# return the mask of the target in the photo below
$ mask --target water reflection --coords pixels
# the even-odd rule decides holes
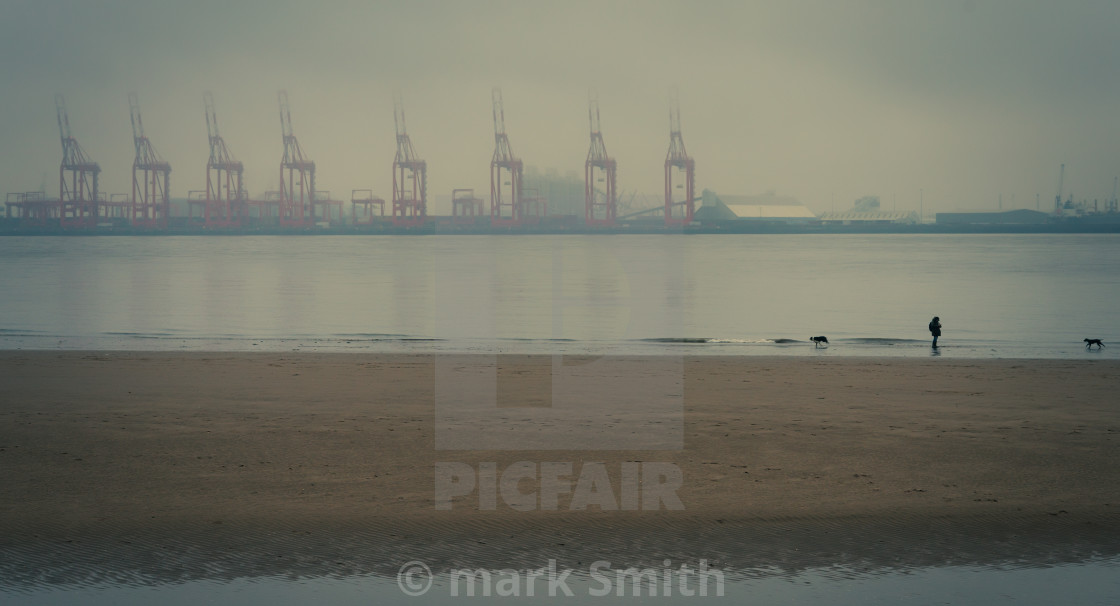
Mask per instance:
[[[591,591],[604,585],[589,573],[594,562],[609,562],[608,571],[628,568],[670,571],[705,566],[726,576],[725,600],[756,603],[886,604],[921,596],[921,601],[961,604],[1020,603],[1114,603],[1120,594],[1120,524],[1115,516],[990,516],[960,519],[893,517],[735,522],[660,518],[654,523],[628,516],[543,524],[513,521],[440,524],[430,521],[340,525],[285,525],[267,529],[252,525],[202,523],[174,528],[89,530],[69,537],[10,533],[0,548],[0,603],[123,603],[207,601],[221,603],[285,605],[314,597],[336,603],[403,602],[406,598],[397,582],[402,563],[420,561],[433,572],[435,582],[424,602],[452,602],[452,572],[485,570],[496,577],[501,571],[573,570],[569,583],[576,603],[599,602]],[[687,602],[675,581],[672,603]],[[632,600],[633,586],[622,596]]]
[[[639,597],[630,583],[623,595],[602,595],[603,584],[583,577],[571,577],[564,582],[571,596],[558,589],[550,595],[547,584],[539,581],[533,596],[495,593],[485,598],[479,586],[471,599],[461,581],[456,592],[447,581],[437,581],[421,596],[406,595],[395,580],[372,575],[303,578],[269,577],[223,581],[197,580],[154,586],[129,585],[43,588],[15,593],[0,592],[0,603],[34,604],[145,605],[157,602],[164,606],[198,603],[278,606],[323,603],[334,605],[399,604],[447,604],[497,601],[501,603],[632,604],[648,600],[665,604],[715,603],[720,604],[785,604],[843,606],[894,605],[902,603],[972,605],[1008,604],[1050,606],[1057,604],[1115,604],[1120,592],[1116,580],[1120,562],[1097,560],[1080,564],[1038,568],[933,567],[903,571],[885,570],[870,574],[851,575],[839,567],[810,570],[794,575],[730,579],[719,594],[710,591],[706,596],[680,594],[649,596],[648,585],[643,585]]]
[[[778,237],[682,236],[370,237],[147,237],[1,238],[0,283],[15,286],[0,290],[0,331],[41,332],[54,337],[98,339],[96,347],[137,349],[137,343],[112,343],[103,336],[168,331],[193,339],[327,339],[342,335],[395,334],[446,339],[465,349],[476,348],[478,339],[549,339],[633,341],[663,338],[711,338],[734,355],[752,352],[740,344],[826,333],[837,345],[834,355],[898,355],[903,348],[855,341],[875,338],[902,345],[917,337],[928,345],[926,324],[934,312],[954,319],[946,342],[969,347],[942,352],[947,357],[1086,357],[1081,338],[1099,334],[1120,292],[1115,270],[1096,261],[1120,251],[1120,236],[914,236],[811,236]],[[1116,358],[1120,352],[1105,349],[1094,356]],[[2,342],[4,348],[42,345]],[[917,346],[906,355],[929,355]]]

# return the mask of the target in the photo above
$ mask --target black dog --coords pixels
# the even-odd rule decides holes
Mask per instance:
[[[1099,349],[1105,346],[1104,345],[1101,339],[1092,339],[1087,338],[1083,339],[1086,344],[1086,349],[1090,349],[1093,345],[1097,345]]]
[[[826,336],[815,336],[808,339],[815,343],[815,347],[818,348],[823,345],[827,345],[829,342]]]

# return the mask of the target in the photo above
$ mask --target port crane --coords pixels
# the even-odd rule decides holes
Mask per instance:
[[[616,220],[618,199],[616,188],[617,165],[615,160],[608,155],[601,131],[598,100],[593,94],[589,100],[590,146],[585,165],[585,221],[588,226],[613,226]],[[596,189],[597,182],[602,184],[601,189]]]
[[[422,225],[426,218],[427,198],[426,162],[418,157],[414,150],[406,128],[403,100],[398,96],[394,104],[394,114],[396,134],[396,153],[393,164],[393,198],[392,202],[393,222],[395,226],[415,226]]]
[[[495,134],[495,147],[491,163],[491,225],[496,226],[516,226],[521,224],[523,211],[522,204],[522,162],[513,154],[505,128],[504,119],[504,108],[501,90],[496,88],[492,92],[492,106]]]
[[[1056,197],[1055,198],[1055,214],[1060,214],[1061,212],[1062,204],[1061,199],[1063,191],[1064,179],[1065,165],[1063,162],[1060,167]]]
[[[63,150],[63,157],[60,167],[60,227],[65,228],[90,228],[96,225],[99,215],[99,174],[101,170],[98,164],[89,159],[71,132],[65,101],[62,95],[58,94],[55,98],[60,137]]]
[[[674,94],[670,102],[670,145],[665,162],[665,202],[664,213],[666,226],[674,226],[687,225],[693,221],[694,209],[694,186],[695,164],[694,159],[687,153],[681,132],[679,102]],[[673,191],[677,189],[683,189],[683,195],[679,196]]]
[[[170,213],[169,178],[171,167],[158,153],[145,134],[138,97],[136,93],[129,93],[128,97],[134,141],[135,155],[132,173],[132,191],[130,221],[133,228],[166,229]]]
[[[245,214],[246,197],[243,185],[243,164],[237,160],[227,146],[219,131],[213,96],[208,90],[204,95],[204,106],[207,125],[209,146],[209,158],[207,164],[207,186],[204,204],[204,224],[207,228],[240,227]]]
[[[282,90],[277,93],[282,131],[283,153],[280,169],[280,225],[291,227],[306,227],[315,222],[315,163],[305,156],[293,132],[287,92]]]

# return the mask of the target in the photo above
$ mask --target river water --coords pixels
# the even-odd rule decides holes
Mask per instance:
[[[0,349],[45,349],[283,351],[620,353],[920,356],[937,355],[978,358],[1118,358],[1117,304],[1120,299],[1120,235],[902,235],[356,236],[0,237]],[[944,327],[939,350],[931,350],[927,325],[936,314]],[[1106,349],[1086,352],[1083,338],[1102,338]],[[817,349],[807,339],[820,334],[829,337],[830,347]]]

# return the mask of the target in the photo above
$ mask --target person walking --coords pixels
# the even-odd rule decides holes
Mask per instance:
[[[928,327],[933,337],[932,345],[933,349],[938,347],[938,339],[941,335],[941,326],[939,317],[934,316]]]

